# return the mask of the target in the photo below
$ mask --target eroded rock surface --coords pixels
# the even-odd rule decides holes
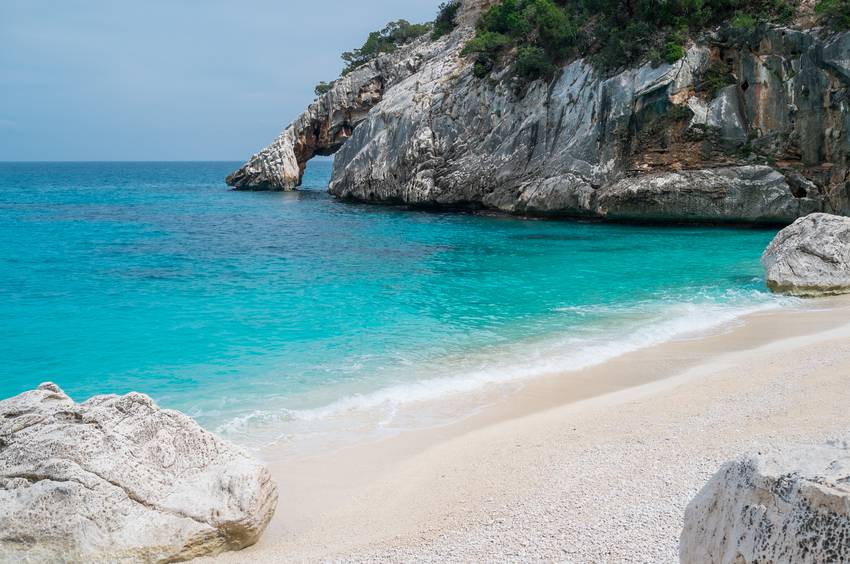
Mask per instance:
[[[334,153],[352,133],[354,128],[365,119],[369,110],[380,101],[384,90],[384,74],[380,60],[351,73],[335,82],[334,87],[314,102],[270,145],[254,156],[241,168],[226,178],[226,182],[237,189],[256,190],[291,190],[300,185],[306,164],[314,155],[328,155]]]
[[[762,258],[768,287],[773,291],[803,296],[812,296],[850,292],[850,218],[818,213],[801,218],[781,231],[767,248]]]
[[[267,469],[236,448],[200,428],[192,419],[177,412],[159,409],[149,397],[135,393],[122,396],[98,396],[77,405],[54,384],[43,384],[37,389],[0,402],[0,562],[159,562],[185,560],[202,555],[243,548],[256,542],[274,513],[278,493]]]
[[[483,5],[482,0],[465,0],[456,31],[436,42],[423,38],[340,80],[271,146],[228,179],[233,186],[293,189],[311,153],[337,151],[329,191],[339,198],[379,203],[434,207],[486,208],[521,214],[683,221],[775,221],[783,224],[812,211],[850,214],[850,34],[822,35],[820,31],[762,26],[750,31],[718,30],[690,46],[685,57],[672,65],[644,65],[606,74],[582,58],[565,65],[553,80],[519,85],[508,67],[483,80],[474,76],[470,58],[460,55]],[[357,97],[355,82],[382,84],[380,96]],[[709,69],[723,69],[725,85],[708,85]],[[740,172],[755,166],[764,172],[750,175]],[[695,188],[675,197],[676,186]]]
[[[352,135],[356,127],[366,120],[371,109],[383,99],[386,91],[402,80],[417,73],[425,60],[439,55],[448,39],[436,42],[421,38],[391,54],[384,54],[333,82],[329,91],[319,97],[267,147],[253,156],[239,169],[226,178],[227,184],[241,190],[293,190],[300,185],[307,162],[315,155],[333,155]]]
[[[721,222],[728,221],[752,223],[790,223],[800,216],[821,209],[822,203],[819,198],[795,197],[791,187],[784,176],[769,166],[743,166],[725,168],[649,174],[621,180],[600,190],[598,196],[598,213],[610,219],[672,221]]]
[[[772,562],[818,563],[850,561],[850,449],[846,443],[829,443],[824,445],[806,445],[783,450],[773,450],[740,458],[723,466],[686,508],[684,528],[680,540],[680,561],[685,564],[706,564]]]

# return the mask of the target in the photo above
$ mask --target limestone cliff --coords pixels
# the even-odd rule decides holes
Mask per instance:
[[[226,180],[237,189],[292,190],[298,186],[306,163],[313,155],[336,153],[330,192],[339,198],[391,204],[496,210],[525,215],[596,217],[625,220],[787,223],[814,210],[850,215],[850,34],[762,25],[747,31],[722,28],[706,33],[690,45],[684,58],[674,64],[644,65],[606,74],[582,58],[565,65],[552,80],[519,85],[508,68],[482,79],[474,75],[471,61],[460,54],[464,44],[472,36],[477,15],[493,1],[465,0],[454,32],[434,42],[424,37],[337,80],[329,92],[320,97],[272,143]],[[727,84],[718,86],[706,78],[719,66],[726,70]]]

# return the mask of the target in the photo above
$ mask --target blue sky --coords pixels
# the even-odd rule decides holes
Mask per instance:
[[[362,44],[369,31],[382,28],[387,21],[404,18],[414,22],[432,20],[441,0],[318,0],[311,2],[291,0],[135,0],[0,0],[0,160],[244,160],[274,138],[313,98],[313,87],[318,81],[335,79],[341,67],[340,53]]]

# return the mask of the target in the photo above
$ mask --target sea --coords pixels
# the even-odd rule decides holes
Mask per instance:
[[[0,399],[11,396],[53,380],[78,402],[97,394],[142,391],[164,407],[187,412],[207,428],[252,449],[356,428],[379,434],[413,426],[437,424],[445,414],[422,408],[486,388],[511,389],[536,376],[552,374],[568,379],[571,373],[640,348],[729,327],[748,313],[795,305],[792,299],[773,296],[764,287],[759,258],[778,229],[627,225],[515,218],[483,214],[418,211],[337,201],[326,192],[333,163],[320,160],[309,165],[301,192],[234,192],[222,181],[238,162],[134,163],[0,163]]]

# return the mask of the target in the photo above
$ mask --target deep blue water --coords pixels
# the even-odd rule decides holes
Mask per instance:
[[[626,226],[418,212],[337,202],[325,193],[331,163],[318,161],[308,169],[304,191],[296,193],[240,193],[227,190],[222,180],[238,163],[0,163],[0,398],[12,395],[52,379],[79,401],[95,393],[142,391],[166,406],[188,411],[210,427],[228,433],[308,414],[318,419],[329,405],[344,409],[384,406],[416,397],[472,388],[484,382],[575,366],[730,319],[742,312],[778,303],[764,291],[758,257],[776,231],[732,228]]]

